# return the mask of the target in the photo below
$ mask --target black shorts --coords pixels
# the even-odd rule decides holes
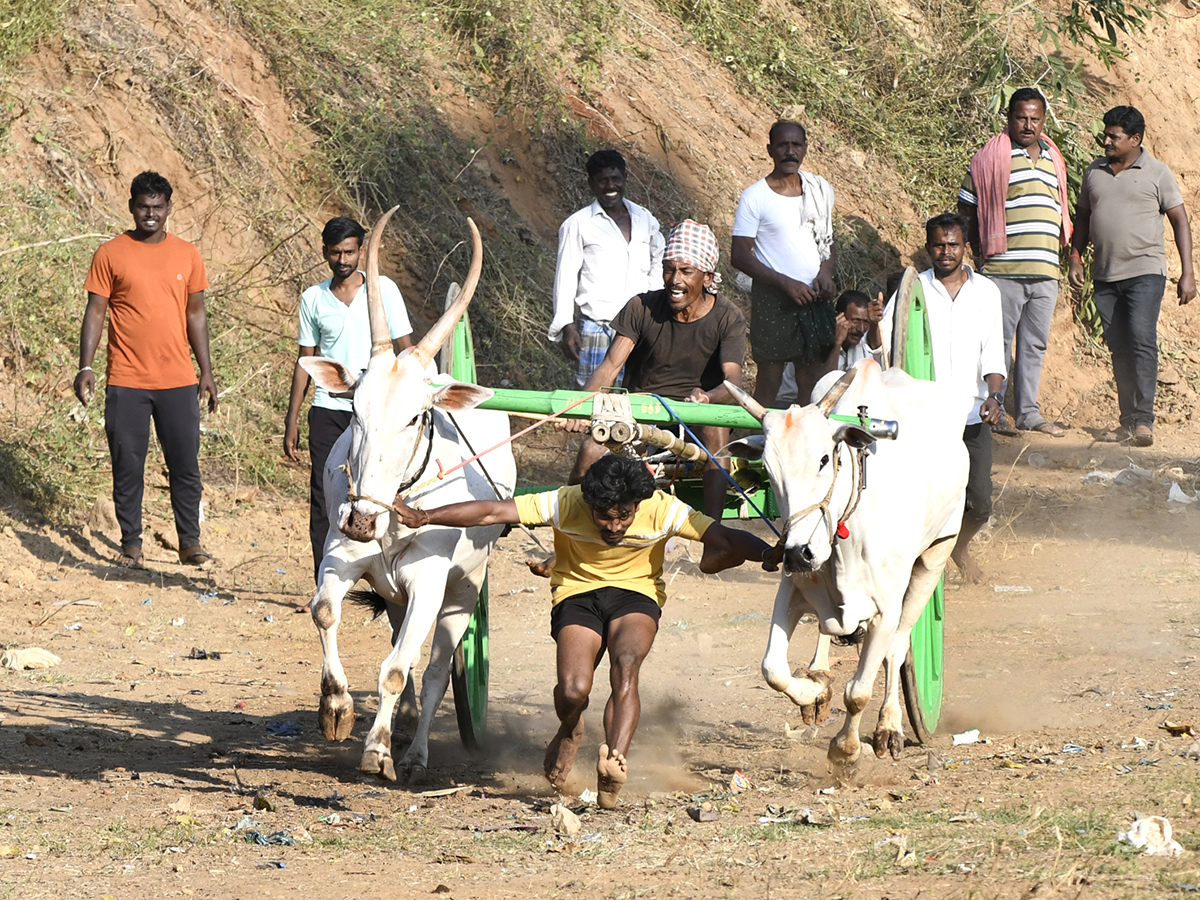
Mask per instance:
[[[613,620],[632,613],[642,613],[651,617],[657,626],[661,616],[661,609],[656,602],[643,594],[623,588],[603,587],[572,596],[553,607],[551,614],[551,636],[557,641],[559,633],[565,625],[581,625],[597,633],[606,644],[608,626]]]

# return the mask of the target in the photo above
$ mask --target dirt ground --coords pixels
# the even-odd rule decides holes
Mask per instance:
[[[552,897],[1137,897],[1193,890],[1200,881],[1200,823],[1193,804],[1200,747],[1159,725],[1197,722],[1196,546],[1200,545],[1200,506],[1167,502],[1171,480],[1192,493],[1200,480],[1191,434],[1163,434],[1151,451],[1092,444],[1088,429],[1074,428],[1066,439],[996,439],[996,522],[976,546],[988,578],[974,587],[951,580],[947,594],[947,705],[931,748],[910,745],[899,763],[866,755],[854,785],[833,789],[824,754],[841,714],[812,737],[803,731],[794,706],[766,686],[759,673],[776,577],[747,568],[715,577],[699,576],[683,546],[672,557],[669,602],[643,680],[644,717],[630,756],[631,779],[617,811],[605,813],[572,798],[583,828],[572,840],[555,833],[549,809],[554,799],[539,772],[543,748],[552,731],[553,644],[548,634],[548,591],[523,568],[529,538],[509,535],[493,556],[490,737],[486,751],[472,757],[461,747],[449,699],[435,721],[428,783],[411,789],[361,777],[355,770],[388,633],[353,609],[340,632],[343,657],[361,715],[353,739],[327,744],[316,729],[320,652],[311,618],[294,610],[308,599],[305,508],[297,504],[209,491],[206,539],[222,562],[209,572],[183,571],[169,550],[151,544],[145,573],[113,569],[114,542],[99,515],[90,526],[51,532],[14,524],[0,532],[0,599],[9,611],[6,647],[45,647],[63,659],[54,669],[0,675],[0,897],[284,897],[317,883],[351,896]],[[1186,852],[1176,859],[1141,856],[1115,841],[1137,814],[1168,816]],[[604,668],[572,790],[593,788],[598,718],[606,684]],[[854,648],[835,648],[836,699],[856,661]],[[164,490],[148,491],[152,524],[168,513]],[[706,799],[720,812],[717,820],[695,822],[688,812]],[[951,735],[974,727],[987,742],[953,747]],[[811,653],[811,625],[792,651],[797,666]],[[249,833],[284,836],[295,845],[257,845]],[[748,791],[730,791],[735,770],[750,780]]]

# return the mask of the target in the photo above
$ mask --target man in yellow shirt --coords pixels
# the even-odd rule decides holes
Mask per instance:
[[[545,776],[558,791],[564,788],[584,733],[583,711],[587,708],[595,670],[607,649],[612,691],[604,712],[605,742],[600,746],[597,765],[599,806],[612,809],[627,778],[627,753],[640,716],[639,667],[651,649],[666,596],[663,568],[666,541],[675,535],[704,544],[700,570],[711,574],[747,561],[761,561],[766,571],[775,571],[780,559],[771,546],[749,532],[728,528],[657,488],[644,462],[612,453],[594,462],[580,484],[503,501],[469,501],[427,510],[409,508],[397,497],[401,521],[409,528],[441,525],[463,527],[499,524],[552,524],[556,556],[551,573],[551,633],[557,644],[557,678],[553,701],[561,725],[547,748],[544,763]]]

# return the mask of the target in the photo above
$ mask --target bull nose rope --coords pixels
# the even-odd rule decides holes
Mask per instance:
[[[425,410],[422,416],[422,425],[427,427],[427,445],[425,459],[413,477],[399,487],[397,494],[409,489],[428,465],[432,454],[434,425],[432,410]],[[361,500],[365,500],[397,513],[393,503],[387,503],[364,494],[356,493],[353,476],[348,459],[339,468],[346,474],[348,482],[347,500],[352,503]],[[408,461],[403,470],[408,469],[416,458],[420,445],[419,439]]]
[[[843,445],[839,441],[833,457],[833,470],[829,489],[822,500],[790,515],[784,525],[783,536],[785,537],[794,525],[814,511],[820,511],[822,519],[828,530],[831,546],[837,538],[847,538],[849,534],[846,523],[857,507],[863,489],[862,466],[865,449],[851,452],[852,487],[846,507],[835,528],[830,506],[841,468],[841,449]]]

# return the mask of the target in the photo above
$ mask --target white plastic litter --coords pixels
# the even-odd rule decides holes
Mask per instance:
[[[598,796],[596,792],[589,789],[584,789],[579,796],[579,800],[584,803],[590,804],[594,804],[597,802]]]
[[[1183,854],[1183,848],[1178,842],[1172,839],[1172,826],[1168,819],[1159,815],[1135,819],[1128,831],[1119,832],[1117,837],[1118,841],[1142,850],[1144,854],[1150,855],[1175,857]]]
[[[1140,480],[1153,479],[1154,474],[1153,470],[1141,468],[1131,463],[1126,469],[1109,471],[1101,470],[1093,470],[1081,478],[1084,483],[1131,485],[1136,483]]]
[[[953,735],[953,745],[966,745],[978,743],[980,738],[980,733],[978,729],[973,729],[957,734]]]
[[[1189,494],[1180,487],[1177,482],[1172,481],[1168,496],[1168,502],[1173,502],[1187,504],[1192,504],[1200,502],[1200,491],[1192,494]]]
[[[998,584],[993,586],[995,593],[1032,593],[1033,589],[1028,585],[1002,585]]]

